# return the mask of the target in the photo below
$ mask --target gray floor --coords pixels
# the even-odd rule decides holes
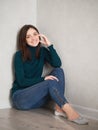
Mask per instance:
[[[42,109],[36,109],[28,111],[21,111],[13,109],[1,109],[0,112],[0,130],[98,130],[98,121],[90,120],[89,118],[89,124],[87,125],[78,125],[68,121],[67,120],[63,118],[59,118],[55,117],[51,111],[50,110]]]

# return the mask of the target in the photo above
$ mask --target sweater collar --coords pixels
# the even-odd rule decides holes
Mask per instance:
[[[39,46],[33,46],[27,45],[29,50],[32,52],[33,51],[34,52],[37,48]]]

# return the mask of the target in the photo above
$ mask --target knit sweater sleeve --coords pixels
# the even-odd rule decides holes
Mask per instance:
[[[62,63],[61,64],[61,60],[59,56],[53,46],[54,45],[50,45],[47,50],[46,48],[45,51],[45,59],[51,66],[56,67],[60,67]]]
[[[43,77],[35,78],[26,78],[25,75],[23,67],[23,63],[22,59],[20,55],[20,53],[16,53],[14,60],[15,74],[16,81],[18,85],[22,88],[27,88],[25,87],[31,86],[35,84],[44,80],[44,78]]]

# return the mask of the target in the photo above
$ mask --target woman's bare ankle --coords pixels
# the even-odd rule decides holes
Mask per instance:
[[[78,118],[79,116],[79,114],[73,109],[69,103],[68,103],[64,104],[64,106],[62,108],[63,110],[66,114],[69,120],[73,120]]]
[[[62,108],[60,108],[56,103],[55,108],[55,110],[59,112],[63,112]]]

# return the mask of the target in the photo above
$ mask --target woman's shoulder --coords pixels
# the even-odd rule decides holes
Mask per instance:
[[[17,58],[22,56],[22,52],[19,50],[18,50],[14,53],[14,57]]]
[[[21,55],[23,53],[19,50],[17,50],[14,55]]]

